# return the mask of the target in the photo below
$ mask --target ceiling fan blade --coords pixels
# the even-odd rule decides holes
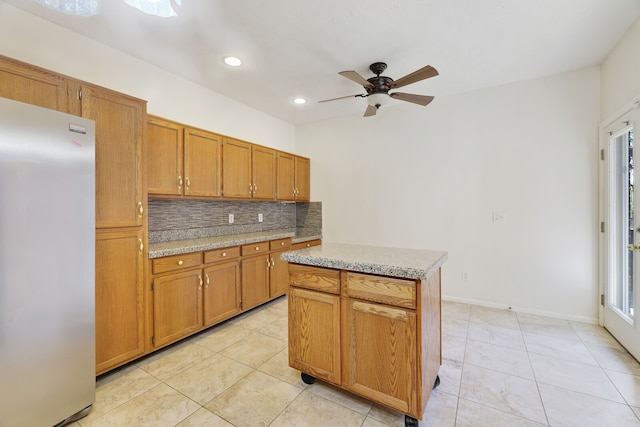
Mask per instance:
[[[398,79],[391,83],[391,88],[399,88],[422,80],[436,76],[439,74],[437,70],[431,66],[426,66],[418,70],[399,79]]]
[[[405,93],[398,92],[389,93],[389,96],[396,99],[413,103],[418,104],[424,106],[428,105],[435,98],[432,96],[428,96]]]
[[[355,95],[351,95],[340,97],[329,99],[318,101],[320,103],[337,100],[355,97],[366,97],[366,95],[364,94],[357,94]]]
[[[376,115],[377,109],[376,107],[372,105],[368,105],[363,116],[363,117],[367,117]]]
[[[349,70],[351,71],[345,71],[339,72],[339,74],[365,87],[373,87],[373,84],[368,81],[358,73],[355,71]]]

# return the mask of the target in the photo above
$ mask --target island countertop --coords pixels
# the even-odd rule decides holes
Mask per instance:
[[[280,259],[293,263],[380,275],[402,278],[426,280],[441,267],[447,259],[447,252],[430,250],[393,248],[334,243],[324,243],[319,246],[282,253]]]

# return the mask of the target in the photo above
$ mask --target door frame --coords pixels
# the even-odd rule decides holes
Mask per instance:
[[[599,226],[600,230],[599,237],[599,274],[598,317],[599,325],[604,326],[605,311],[608,303],[607,299],[609,272],[609,247],[611,227],[612,222],[609,216],[609,184],[608,180],[610,155],[609,150],[610,136],[606,129],[625,115],[632,111],[640,108],[640,94],[614,114],[610,116],[599,125],[599,218]],[[634,127],[636,135],[640,134],[640,120],[637,120]],[[638,313],[636,313],[635,323],[639,323]],[[636,289],[634,297],[637,301],[637,294],[640,289]],[[634,255],[634,264],[639,265],[636,261]],[[637,114],[640,116],[640,109]]]

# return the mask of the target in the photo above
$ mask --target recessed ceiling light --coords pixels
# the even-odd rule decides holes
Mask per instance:
[[[238,58],[236,57],[230,56],[224,58],[224,62],[228,65],[233,67],[237,67],[241,65],[242,65],[242,61]]]
[[[306,103],[307,101],[307,100],[301,97],[296,97],[298,98],[294,98],[293,101],[296,104],[301,105]]]

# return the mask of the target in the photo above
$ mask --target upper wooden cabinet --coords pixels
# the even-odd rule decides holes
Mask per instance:
[[[184,179],[183,164],[183,127],[178,124],[148,115],[145,132],[145,154],[148,189],[149,194],[166,195],[183,195],[182,191]]]
[[[283,152],[278,152],[277,159],[278,176],[277,183],[277,200],[302,201],[310,201],[310,159]]]
[[[223,196],[230,198],[251,198],[253,189],[252,182],[252,144],[242,141],[230,138],[224,138],[222,151],[223,185]]]
[[[276,151],[266,147],[254,145],[252,148],[252,197],[258,199],[268,199],[272,200],[276,198],[276,182],[277,178],[276,169]]]
[[[295,156],[295,189],[296,193],[295,198],[296,201],[310,201],[310,159],[298,156]]]
[[[219,197],[221,193],[221,137],[216,134],[198,129],[188,127],[156,117],[150,116],[147,121],[146,132],[146,157],[148,188],[149,194],[162,195],[209,197]]]
[[[63,112],[69,112],[68,105],[68,87],[69,81],[64,77],[33,66],[0,56],[0,97],[6,98]]]
[[[143,215],[146,203],[143,198],[142,159],[142,141],[146,110],[146,102],[129,96],[91,85],[81,84],[77,90],[72,110],[78,110],[80,115],[96,121],[96,228],[104,228],[138,226],[143,225]]]
[[[221,139],[218,135],[208,132],[186,128],[184,134],[184,179],[183,192],[185,196],[202,196],[217,197],[221,195]]]

